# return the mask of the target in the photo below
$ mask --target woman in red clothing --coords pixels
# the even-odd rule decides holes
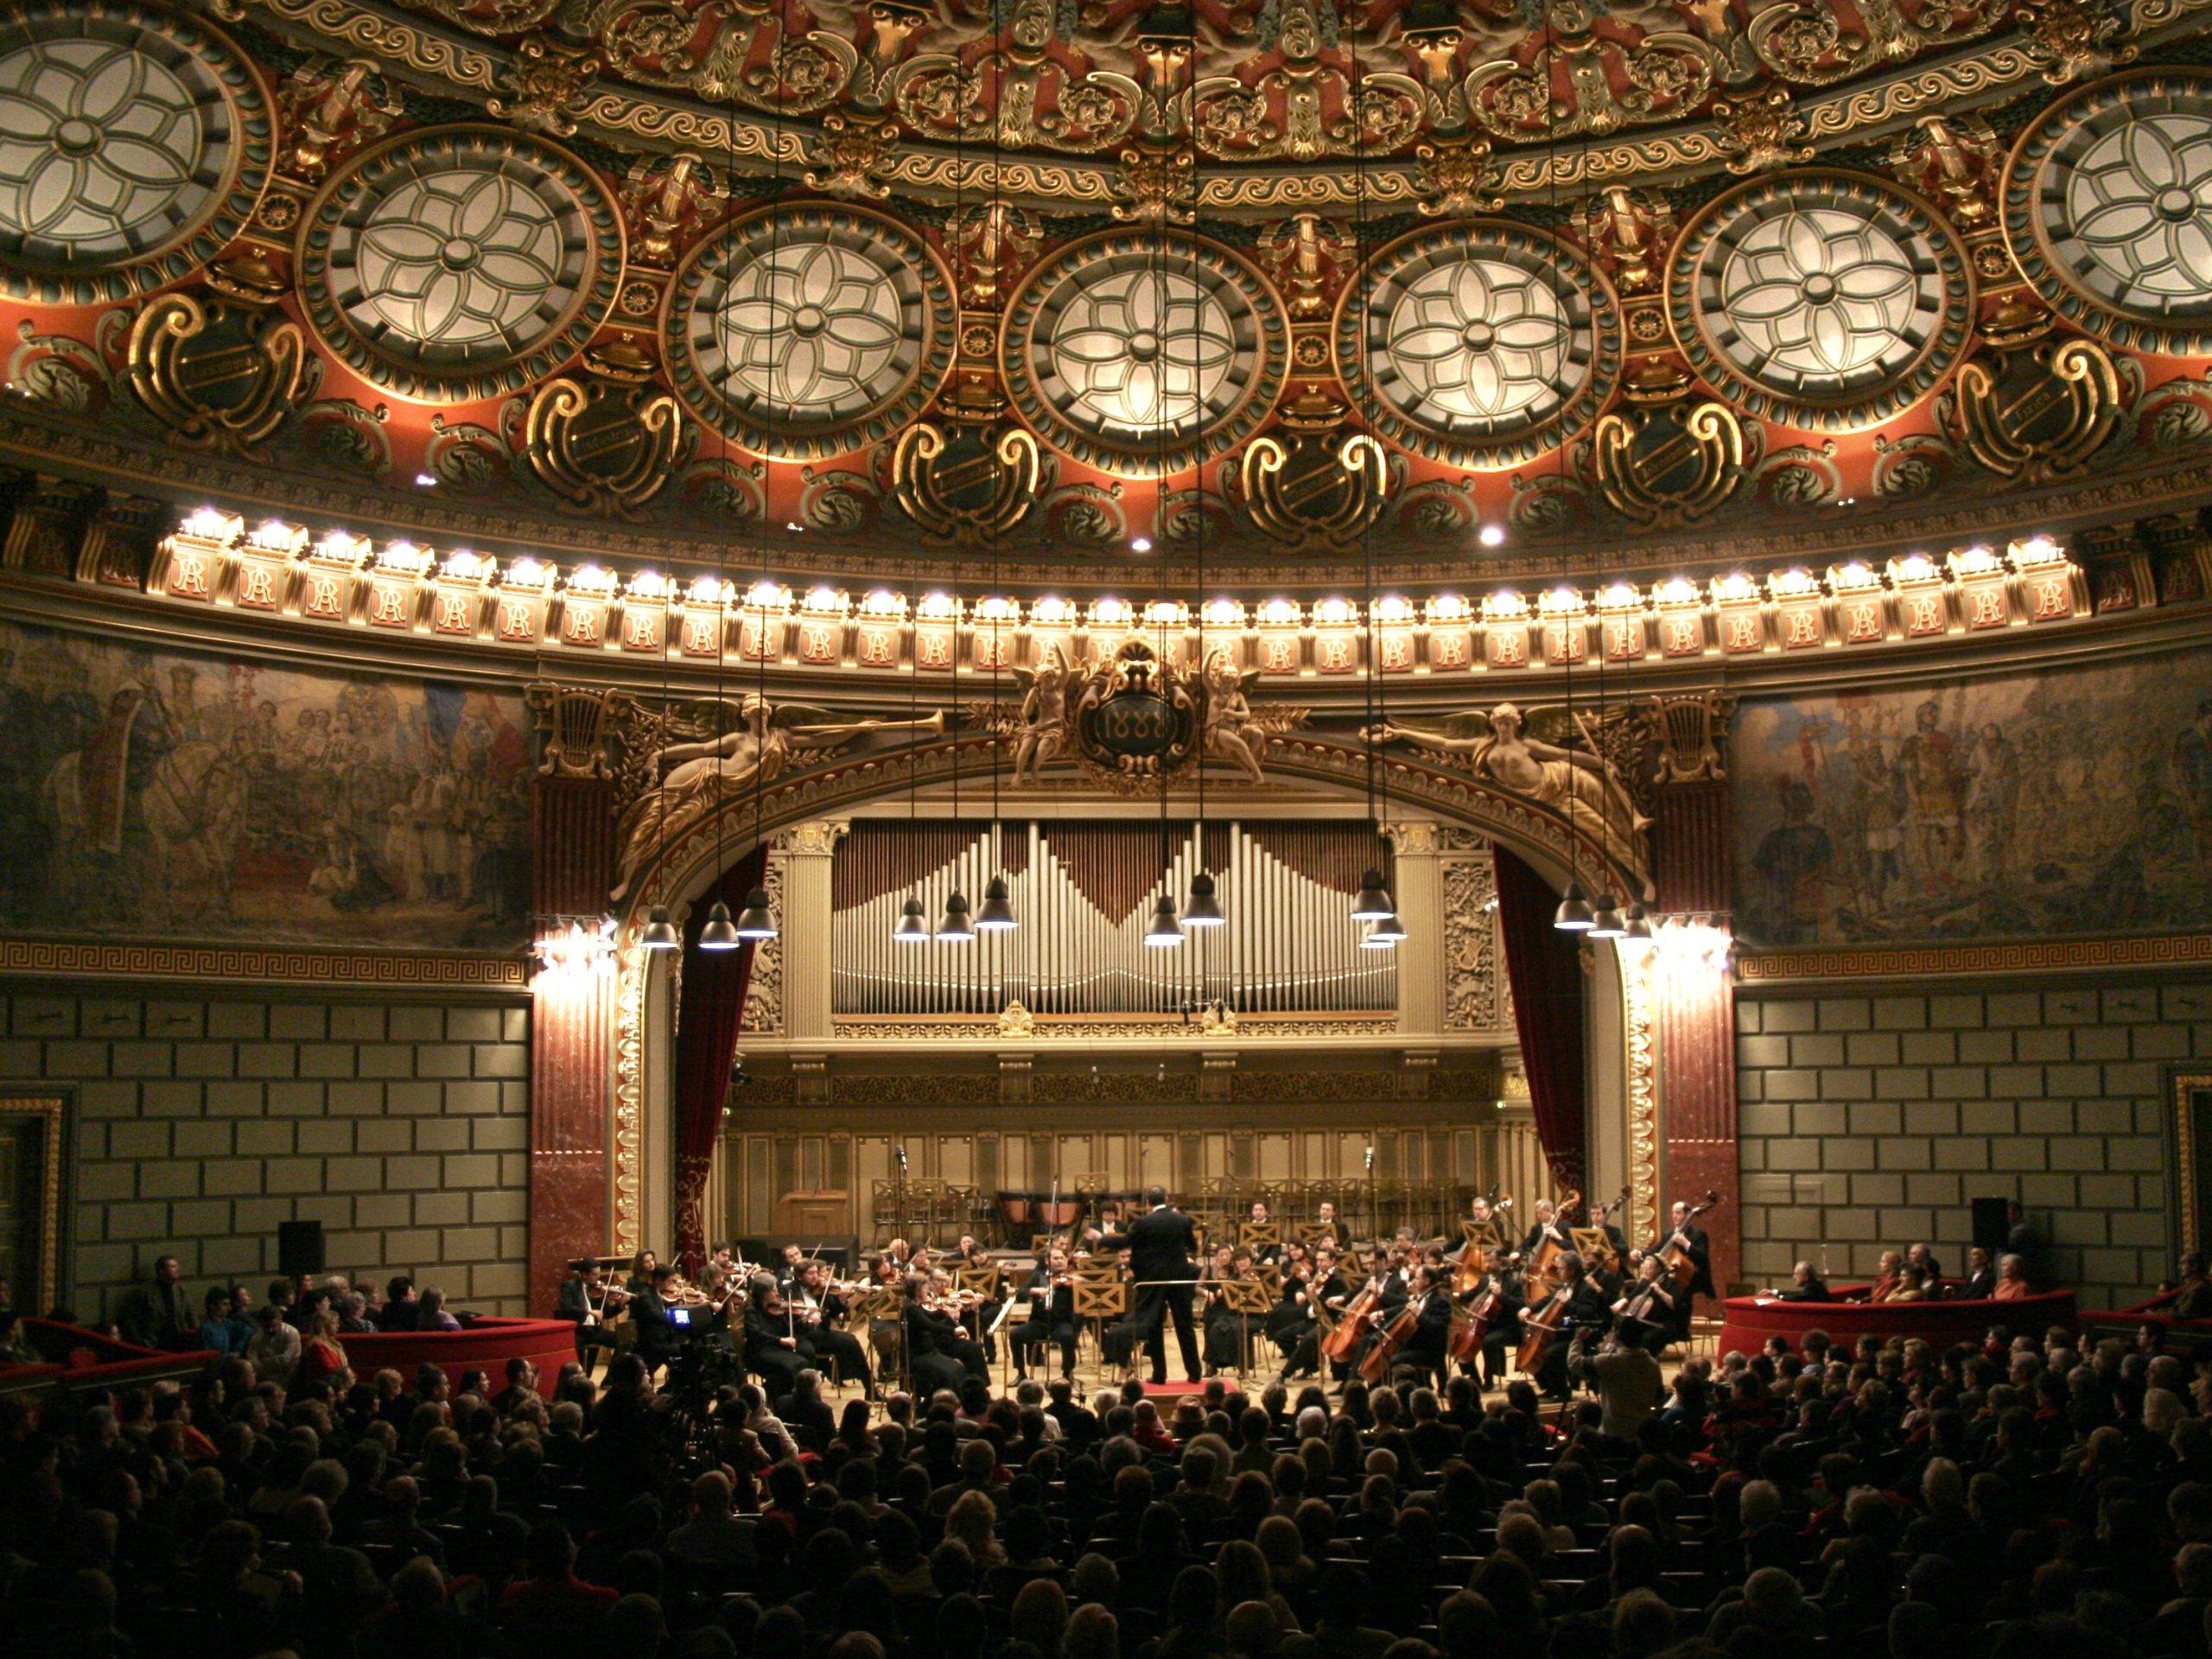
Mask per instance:
[[[310,1332],[303,1342],[296,1375],[300,1382],[330,1382],[335,1389],[338,1375],[347,1370],[350,1363],[339,1336],[338,1315],[326,1305],[316,1313]]]

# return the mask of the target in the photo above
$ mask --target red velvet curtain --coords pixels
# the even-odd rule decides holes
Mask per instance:
[[[1500,846],[1495,854],[1501,931],[1523,1064],[1539,1139],[1554,1179],[1562,1188],[1583,1188],[1586,1152],[1583,988],[1579,935],[1562,931],[1553,925],[1559,897],[1529,865]]]
[[[687,924],[677,1033],[674,1083],[676,1170],[676,1254],[686,1271],[695,1274],[709,1247],[703,1203],[715,1148],[718,1140],[756,948],[749,940],[733,951],[700,951],[696,944],[708,909],[719,898],[734,915],[742,910],[747,893],[764,880],[767,852],[763,846],[739,860],[696,906]]]

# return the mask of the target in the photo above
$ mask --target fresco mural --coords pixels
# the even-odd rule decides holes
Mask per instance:
[[[90,637],[0,623],[0,683],[10,740],[0,757],[0,925],[22,933],[67,929],[72,935],[442,948],[519,946],[527,941],[528,719],[519,699],[442,683],[307,673],[235,659],[151,651]]]
[[[1871,944],[2178,931],[2212,925],[2212,655],[2198,654],[1943,685],[1745,702],[1736,715],[1732,748],[1738,935],[1753,944]]]

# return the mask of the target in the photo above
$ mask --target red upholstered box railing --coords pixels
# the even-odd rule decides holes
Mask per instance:
[[[1796,1351],[1804,1332],[1819,1329],[1847,1349],[1860,1337],[1922,1338],[1939,1347],[1962,1342],[1980,1343],[1993,1326],[2001,1325],[2016,1333],[2039,1333],[2050,1325],[2074,1326],[2077,1319],[2076,1297],[2073,1290],[2061,1290],[2012,1300],[1958,1300],[1878,1303],[1840,1301],[1808,1303],[1754,1296],[1727,1298],[1718,1352],[1758,1352],[1770,1337],[1780,1335]],[[1839,1296],[1863,1294],[1869,1287],[1863,1284],[1835,1287]]]
[[[505,1386],[505,1362],[517,1356],[532,1360],[538,1370],[538,1392],[550,1399],[562,1366],[575,1358],[575,1325],[563,1320],[484,1316],[471,1320],[467,1328],[461,1332],[396,1332],[346,1336],[340,1338],[356,1376],[365,1379],[383,1368],[397,1370],[411,1383],[416,1369],[424,1363],[436,1364],[457,1385],[462,1372],[474,1368],[485,1370],[493,1392]]]
[[[138,1347],[85,1327],[26,1316],[20,1323],[31,1346],[48,1357],[43,1363],[0,1367],[0,1392],[36,1392],[58,1383],[73,1389],[130,1386],[196,1374],[213,1356],[207,1352],[170,1352]]]

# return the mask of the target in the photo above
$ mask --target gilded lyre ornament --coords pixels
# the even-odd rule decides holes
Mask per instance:
[[[1726,746],[1737,698],[1726,694],[1708,690],[1680,695],[1662,695],[1651,698],[1648,707],[1648,722],[1657,745],[1657,778],[1663,783],[1722,781],[1727,779]]]
[[[1598,486],[1609,504],[1639,525],[1670,527],[1694,522],[1710,514],[1733,494],[1745,479],[1745,435],[1741,418],[1718,401],[1692,402],[1687,383],[1662,370],[1640,389],[1631,385],[1630,409],[1609,412],[1600,418],[1592,435],[1591,463]],[[1671,392],[1651,396],[1669,380],[1675,382]]]
[[[288,79],[279,98],[285,121],[284,171],[306,182],[320,181],[331,164],[363,145],[382,137],[404,108],[399,97],[372,60],[355,59],[340,62],[327,60],[301,66]]]
[[[1245,514],[1255,526],[1276,541],[1301,545],[1343,546],[1356,539],[1379,518],[1387,499],[1388,465],[1384,450],[1371,435],[1344,431],[1345,408],[1317,390],[1310,389],[1288,403],[1282,422],[1289,441],[1271,434],[1256,438],[1244,448],[1236,475]]]
[[[1941,206],[1955,227],[1964,235],[1995,225],[1998,180],[2005,148],[1986,118],[1977,112],[1925,117],[1892,139],[1888,157],[1892,175]]]
[[[609,772],[605,745],[610,731],[610,715],[628,706],[625,694],[540,680],[524,688],[524,701],[534,718],[534,727],[543,741],[538,770],[543,776],[570,778],[605,778]]]
[[[1332,296],[1348,245],[1340,231],[1317,214],[1306,212],[1271,226],[1262,235],[1260,248],[1268,273],[1287,301],[1293,318],[1301,321],[1318,320],[1327,316]]]
[[[596,48],[573,46],[544,35],[533,35],[520,42],[503,76],[507,92],[486,100],[486,109],[527,130],[555,137],[568,137],[576,130],[577,117],[604,63]]]
[[[1982,326],[1982,334],[1997,351],[1967,362],[1937,407],[1946,427],[1984,467],[2007,479],[2038,484],[2076,474],[2118,430],[2126,403],[2119,368],[2101,344],[2084,338],[2049,339],[2053,320],[2040,309],[2015,302],[2003,307]]]
[[[899,505],[935,540],[967,547],[977,546],[1014,529],[1030,514],[1038,501],[1042,456],[1034,436],[1021,427],[956,418],[944,425],[925,420],[906,429],[893,453],[893,485]]]
[[[677,247],[696,235],[715,205],[727,195],[726,186],[710,174],[698,153],[678,149],[670,155],[641,156],[630,168],[618,194],[629,217],[632,236],[630,252],[636,262],[665,270],[672,266]]]
[[[632,513],[658,494],[668,481],[683,436],[682,416],[674,397],[629,374],[590,373],[552,378],[535,391],[524,418],[522,453],[531,472],[573,511],[626,516]]]
[[[156,299],[140,313],[129,337],[127,360],[130,385],[141,402],[168,427],[175,442],[194,448],[238,454],[269,436],[284,420],[307,386],[308,363],[304,336],[297,325],[270,310],[222,300],[202,301],[188,294],[173,293]]]

